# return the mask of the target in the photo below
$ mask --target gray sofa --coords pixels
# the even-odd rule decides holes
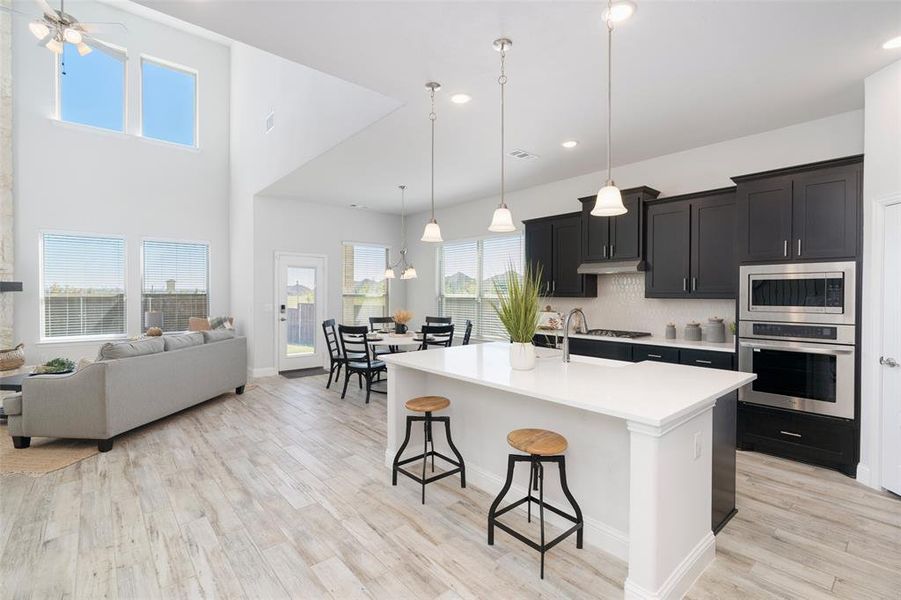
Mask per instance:
[[[158,342],[138,342],[105,346],[98,360],[69,375],[37,375],[25,379],[21,396],[5,399],[3,408],[8,416],[8,429],[16,448],[28,448],[31,437],[95,439],[101,452],[110,451],[114,436],[180,411],[232,390],[243,394],[246,378],[246,338],[211,335],[205,332],[160,338]]]

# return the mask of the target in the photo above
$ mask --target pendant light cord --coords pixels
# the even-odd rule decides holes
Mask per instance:
[[[405,209],[405,184],[398,187],[400,187],[402,194],[401,201],[402,199],[402,256],[406,251],[406,232]]]
[[[608,0],[608,9],[606,23],[608,31],[608,75],[607,98],[608,104],[607,117],[607,169],[608,173],[607,178],[607,185],[611,185],[612,179],[612,171],[611,167],[612,161],[612,38],[614,26],[611,19],[612,1]]]
[[[435,205],[434,192],[435,164],[435,122],[437,118],[435,111],[435,88],[430,88],[431,106],[431,111],[429,115],[429,118],[431,122],[431,213],[432,221],[435,222]]]
[[[506,208],[505,197],[505,85],[507,82],[507,78],[505,74],[505,67],[506,49],[505,44],[502,43],[500,51],[501,61],[500,75],[497,80],[500,86],[500,96],[501,100],[500,109],[500,128],[501,142],[500,146],[501,152],[500,168],[501,174],[501,195],[500,208]]]

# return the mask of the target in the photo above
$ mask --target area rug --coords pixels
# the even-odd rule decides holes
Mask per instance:
[[[93,440],[81,440],[46,438],[32,438],[31,445],[28,449],[14,449],[6,425],[1,425],[0,433],[0,475],[23,474],[34,476],[40,476],[68,466],[87,458],[98,454],[97,442]]]
[[[291,379],[312,376],[329,374],[324,368],[312,368],[283,371],[279,372],[279,375]]]

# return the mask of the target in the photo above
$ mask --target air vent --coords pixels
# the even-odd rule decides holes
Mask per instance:
[[[524,160],[531,160],[539,158],[539,156],[520,149],[516,149],[508,152],[508,156],[519,159]]]
[[[266,133],[268,133],[272,131],[274,127],[274,119],[275,117],[274,112],[270,112],[267,116],[265,121]]]

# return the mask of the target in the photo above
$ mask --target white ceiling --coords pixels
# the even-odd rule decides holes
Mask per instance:
[[[144,5],[400,100],[405,106],[273,184],[266,193],[344,205],[358,203],[375,210],[398,211],[397,184],[408,184],[408,211],[428,206],[429,135],[427,80],[442,82],[437,111],[436,201],[440,207],[496,194],[499,187],[499,57],[490,43],[502,35],[512,38],[514,46],[508,57],[507,149],[520,148],[541,156],[536,160],[507,159],[508,189],[512,190],[595,171],[604,166],[606,37],[600,17],[605,2],[314,2],[218,0],[138,0]],[[901,34],[901,2],[656,2],[639,0],[638,14],[618,28],[614,37],[614,166],[863,107],[863,78],[900,57],[901,52],[880,49],[886,39]],[[453,105],[449,96],[464,91],[474,98],[468,105]],[[565,139],[578,139],[581,145],[570,151],[559,146]]]

